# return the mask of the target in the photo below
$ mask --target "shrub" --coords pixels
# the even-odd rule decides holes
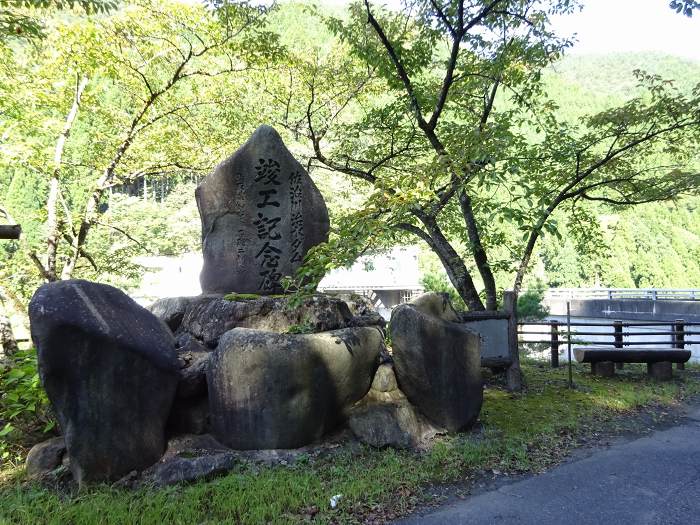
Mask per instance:
[[[50,406],[45,392],[40,383],[38,371],[36,350],[32,348],[28,350],[20,350],[10,358],[10,362],[4,367],[0,367],[0,460],[5,461],[17,459],[17,452],[39,440],[43,434],[51,431],[55,426],[55,421],[50,411]]]
[[[535,286],[522,293],[518,298],[517,308],[518,312],[518,318],[521,320],[539,320],[543,319],[549,315],[549,310],[541,303],[544,299],[545,287],[544,283],[538,280]]]

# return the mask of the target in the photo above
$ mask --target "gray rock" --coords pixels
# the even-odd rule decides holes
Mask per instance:
[[[371,326],[375,326],[383,328],[386,326],[386,320],[377,312],[373,312],[368,314],[356,315],[349,321],[348,326],[353,327]]]
[[[179,372],[179,378],[176,396],[179,399],[189,399],[197,397],[206,396],[207,389],[206,384],[206,370],[208,366],[211,350],[202,345],[187,333],[186,336],[181,338],[177,343],[181,345],[176,349],[177,355],[180,361],[181,365]]]
[[[380,448],[389,446],[397,448],[411,448],[418,447],[442,430],[434,426],[412,406],[398,387],[392,365],[384,364],[377,369],[370,392],[348,412],[348,425],[358,439],[362,442],[371,446]]]
[[[398,389],[398,385],[396,379],[393,367],[389,364],[383,364],[377,369],[370,389],[377,392],[385,393],[392,392]]]
[[[377,328],[363,327],[306,335],[287,335],[240,328],[229,331],[221,339],[219,345],[213,354],[207,376],[210,401],[212,433],[220,442],[234,449],[259,449],[296,448],[315,441],[338,424],[343,417],[344,411],[364,396],[369,389],[383,343],[382,333]]]
[[[171,409],[167,424],[167,432],[170,436],[183,433],[190,434],[202,434],[208,431],[209,425],[209,414],[206,375],[211,350],[205,347],[190,335],[186,333],[178,338],[176,350],[181,367],[179,371],[178,384],[176,392],[176,398]]]
[[[217,454],[194,457],[186,457],[176,456],[158,463],[144,473],[141,483],[161,487],[207,479],[225,474],[233,468],[239,461],[237,455],[232,452],[223,452]]]
[[[210,423],[208,398],[206,393],[196,398],[182,399],[175,399],[167,421],[167,435],[172,436],[183,434],[203,434],[209,431]]]
[[[293,327],[304,327],[313,332],[327,331],[347,327],[353,318],[345,302],[337,298],[320,294],[310,298],[298,307],[288,308],[288,298],[282,297],[275,298],[264,296],[248,299],[228,299],[222,296],[202,296],[193,301],[186,313],[181,324],[178,335],[188,333],[210,348],[214,348],[223,334],[236,327],[250,328],[278,333],[285,333]]]
[[[122,292],[110,286],[78,280],[48,283],[38,289],[29,305],[32,338],[37,348],[40,377],[64,435],[72,472],[77,482],[115,480],[132,470],[142,469],[158,460],[165,447],[165,426],[177,385],[179,364],[175,354],[173,336],[165,324]]]
[[[470,427],[477,420],[483,400],[483,387],[480,368],[480,347],[479,336],[457,323],[447,321],[422,311],[412,304],[402,304],[393,310],[389,327],[392,339],[393,355],[398,385],[413,405],[433,423],[450,431],[459,431]],[[449,312],[449,308],[435,308],[437,301],[431,300],[426,310],[433,312]]]
[[[448,293],[428,292],[415,298],[409,303],[418,310],[424,313],[446,321],[455,322],[459,322],[459,317],[451,304]]]
[[[150,312],[167,324],[170,329],[174,332],[178,329],[186,311],[189,305],[195,298],[193,297],[169,297],[160,299],[147,307]]]
[[[194,435],[190,434],[185,434],[171,438],[168,442],[166,451],[161,460],[164,461],[177,456],[196,456],[217,454],[230,451],[229,449],[217,441],[214,437],[209,434]]]
[[[310,248],[327,240],[329,228],[328,212],[322,196],[300,163],[295,160],[276,131],[270,126],[261,126],[253,134],[230,158],[222,162],[198,187],[195,193],[202,223],[202,247],[204,263],[200,278],[203,292],[225,293],[229,292],[273,294],[282,292],[280,277],[294,274]]]
[[[356,316],[359,316],[376,313],[376,311],[372,302],[368,297],[354,293],[335,293],[334,296],[344,301],[348,306],[352,314]]]
[[[66,451],[65,442],[63,436],[58,436],[31,447],[26,459],[25,466],[27,475],[31,477],[41,476],[51,472],[62,465],[63,457]]]
[[[377,448],[391,447],[408,449],[418,447],[437,434],[439,430],[431,424],[405,399],[389,402],[378,402],[374,400],[367,400],[359,404],[350,411],[348,423],[355,436],[362,442]]]

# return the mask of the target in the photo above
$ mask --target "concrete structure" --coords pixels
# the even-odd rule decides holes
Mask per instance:
[[[679,318],[689,322],[700,322],[700,301],[675,301],[640,299],[607,300],[603,299],[570,300],[572,317],[586,317],[617,320],[615,319],[630,320],[667,321],[672,322]],[[555,315],[566,315],[566,301],[560,302],[552,301],[550,305],[550,314]]]
[[[599,289],[550,289],[545,294],[544,304],[549,308],[551,316],[566,316],[566,303],[570,302],[571,316],[604,319],[663,321],[673,321],[683,319],[688,322],[700,322],[700,289]]]
[[[321,292],[332,293],[353,293],[370,298],[379,313],[388,319],[392,308],[397,305],[408,301],[425,291],[421,283],[421,275],[418,265],[419,248],[415,247],[396,247],[387,252],[360,257],[350,268],[335,269],[328,273],[321,282],[318,288]]]

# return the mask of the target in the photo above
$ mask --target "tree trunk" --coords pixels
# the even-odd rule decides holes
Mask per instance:
[[[509,354],[511,362],[506,371],[506,377],[508,389],[512,391],[521,391],[523,387],[523,375],[520,367],[519,354],[517,331],[517,293],[510,291],[504,293],[504,310],[509,313],[508,330],[508,338]]]
[[[62,131],[56,143],[54,154],[53,168],[49,184],[49,192],[47,200],[47,221],[46,225],[47,237],[46,265],[44,275],[48,281],[56,281],[58,278],[56,264],[59,238],[60,238],[61,223],[58,212],[58,203],[60,188],[60,178],[63,153],[80,105],[82,94],[88,83],[88,78],[83,75],[77,86],[72,106],[68,114]]]
[[[472,311],[482,311],[485,309],[477,290],[469,273],[462,259],[454,249],[441,231],[435,219],[424,214],[420,214],[419,218],[424,225],[432,241],[431,247],[439,257],[454,287],[467,306]]]
[[[83,216],[78,232],[74,237],[71,247],[71,254],[68,260],[64,266],[61,275],[62,280],[71,279],[89,232],[93,224],[100,200],[104,190],[102,186],[103,182],[106,178],[106,174],[101,177],[93,191],[88,198]]]
[[[489,264],[487,255],[481,242],[480,235],[471,204],[471,200],[464,190],[459,193],[459,200],[465,222],[468,235],[475,263],[483,281],[486,295],[486,310],[495,311],[497,307],[496,286],[494,277]]]
[[[0,312],[0,344],[2,347],[3,353],[5,358],[9,358],[18,352],[18,345],[16,341],[11,323],[8,316],[4,312]]]
[[[96,218],[100,200],[112,181],[115,171],[123,156],[130,147],[135,134],[136,124],[139,121],[135,119],[128,136],[121,144],[112,160],[101,176],[96,182],[93,190],[87,200],[78,233],[74,237],[71,247],[71,254],[66,264],[63,269],[61,276],[63,280],[70,279],[80,257],[89,232]],[[139,120],[145,112],[145,108],[140,114],[138,118]]]
[[[16,341],[6,306],[6,302],[8,298],[4,289],[0,286],[0,345],[2,346],[3,356],[3,360],[7,360],[18,351],[18,345]]]

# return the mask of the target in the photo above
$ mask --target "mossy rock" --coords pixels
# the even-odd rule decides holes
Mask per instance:
[[[224,296],[224,299],[230,301],[238,301],[253,300],[261,298],[261,295],[257,294],[247,293],[229,293]]]
[[[282,299],[290,297],[286,294],[280,294],[264,295],[249,293],[232,293],[234,292],[224,295],[224,299],[230,301],[237,301],[254,300],[259,299],[263,297],[268,297],[274,299]]]

